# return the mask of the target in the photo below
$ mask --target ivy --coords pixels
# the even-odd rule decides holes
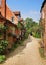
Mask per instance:
[[[8,45],[8,41],[4,40],[0,40],[0,54],[2,54],[7,47]]]

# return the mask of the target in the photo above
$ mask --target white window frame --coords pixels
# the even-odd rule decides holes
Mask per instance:
[[[14,16],[12,16],[11,19],[12,22],[14,22]]]

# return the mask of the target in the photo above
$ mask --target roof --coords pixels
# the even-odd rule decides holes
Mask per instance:
[[[18,21],[18,19],[15,15],[10,9],[6,3],[6,19],[10,21],[13,20],[10,18],[14,17],[14,24],[17,25]],[[5,17],[2,10],[3,10],[3,7],[0,6],[0,11],[3,17],[5,18]]]
[[[44,0],[42,4],[40,12],[42,11],[42,9],[44,6],[46,2],[46,0]]]
[[[1,12],[0,11],[0,18],[4,20],[6,19],[2,16]]]
[[[7,19],[7,23],[9,23],[13,25],[13,26],[17,28],[17,25],[16,25],[8,20]]]
[[[0,14],[0,18],[5,21],[8,21],[5,23],[9,23],[16,27],[18,26],[16,25],[7,19],[1,15],[1,12]]]
[[[9,9],[7,5],[6,6],[6,18],[11,21],[11,18],[14,17],[14,24],[18,23],[18,20],[14,13]]]
[[[21,14],[20,11],[16,11],[12,13],[16,14],[14,15],[19,15],[21,18]]]
[[[17,14],[18,14],[19,16],[20,12],[21,11],[16,11],[12,13]]]

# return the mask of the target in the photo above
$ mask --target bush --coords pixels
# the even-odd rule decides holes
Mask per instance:
[[[27,39],[29,34],[28,33],[27,31],[24,36],[24,39]]]
[[[6,49],[8,45],[8,41],[4,40],[1,40],[0,43],[0,54],[3,54],[4,50]]]
[[[44,48],[39,47],[41,48],[39,48],[40,55],[43,59],[45,57],[44,54]]]
[[[3,61],[7,59],[6,58],[5,55],[0,55],[0,63],[5,62]]]
[[[41,34],[39,33],[33,33],[32,35],[37,38],[41,38]]]

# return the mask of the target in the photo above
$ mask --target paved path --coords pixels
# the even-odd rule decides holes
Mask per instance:
[[[43,65],[42,60],[39,53],[39,48],[38,50],[39,46],[38,41],[37,39],[30,36],[28,42],[27,42],[25,47],[22,51],[21,49],[21,53],[20,51],[17,55],[15,50],[12,54],[14,55],[10,57],[5,61],[6,62],[1,65]],[[31,40],[32,38],[32,42]]]

